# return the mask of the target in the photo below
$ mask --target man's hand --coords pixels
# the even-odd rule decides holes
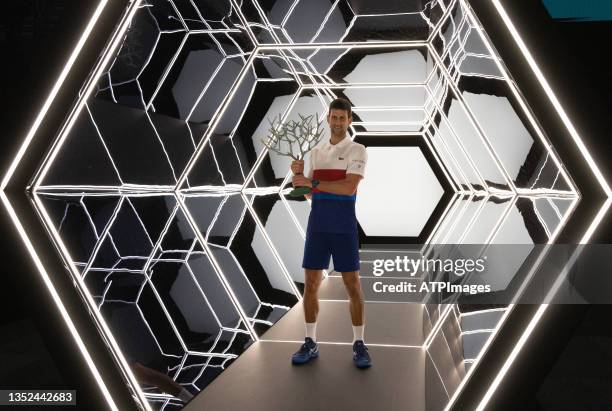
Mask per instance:
[[[294,175],[296,175],[303,174],[304,170],[304,160],[293,160],[291,164],[291,170]]]
[[[292,181],[293,187],[312,187],[312,183],[310,179],[307,178],[302,175],[297,175],[293,176]]]

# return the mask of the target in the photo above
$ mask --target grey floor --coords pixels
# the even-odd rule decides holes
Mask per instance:
[[[373,362],[371,369],[361,370],[354,367],[352,360],[352,331],[346,294],[340,277],[330,276],[321,286],[317,335],[320,346],[320,357],[303,366],[293,366],[290,361],[291,354],[297,350],[304,337],[303,312],[301,304],[295,306],[227,369],[185,407],[185,411],[204,410],[309,410],[388,410],[421,411],[442,410],[448,399],[439,372],[433,368],[427,351],[422,348],[428,329],[423,326],[424,306],[420,304],[369,301],[366,293],[366,330],[365,337]]]

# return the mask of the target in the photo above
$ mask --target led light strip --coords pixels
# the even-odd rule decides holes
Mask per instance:
[[[537,122],[521,97],[517,87],[510,79],[509,75],[500,59],[495,52],[486,34],[478,23],[470,7],[466,3],[465,7],[468,11],[467,16],[471,19],[473,25],[477,30],[486,47],[504,78],[506,83],[519,103],[524,113],[527,117],[531,125],[547,150],[548,155],[550,155],[563,176],[567,184],[575,194],[577,194],[577,190],[574,185],[561,162],[556,154],[550,146]],[[459,0],[463,3],[464,3],[464,0]]]
[[[437,111],[441,116],[442,121],[443,121],[460,149],[462,154],[465,156],[471,168],[474,172],[479,180],[479,184],[483,186],[488,191],[488,186],[483,175],[481,175],[480,171],[459,137],[447,117],[439,103],[435,98],[434,92],[430,89],[428,84],[425,87],[434,104]],[[449,81],[444,76],[445,82],[441,79],[440,84],[444,82],[445,86]],[[444,87],[445,92],[443,96],[447,96],[448,85]],[[438,133],[440,134],[439,128],[434,125],[434,129],[438,129]],[[472,184],[468,179],[470,185]],[[453,154],[450,150],[449,153]]]
[[[254,341],[258,341],[258,337],[253,328],[249,320],[249,318],[232,289],[229,282],[223,273],[210,248],[199,229],[195,220],[188,210],[188,208],[181,197],[178,194],[176,197],[181,209],[196,236],[200,240],[200,245],[204,248],[205,252],[222,284],[232,303],[240,315],[242,320]]]
[[[26,233],[4,191],[0,191],[0,197],[10,216],[36,267],[56,306],[76,344],[91,372],[102,394],[111,410],[119,410],[86,347],[80,335],[62,301],[36,251]],[[14,172],[14,168],[10,172]]]
[[[556,110],[597,180],[608,197],[581,239],[579,244],[586,244],[605,215],[612,202],[612,193],[607,182],[591,156],[579,135],[544,76],[499,0],[491,0],[499,14],[528,63]],[[548,308],[548,304],[541,304],[515,346],[477,406],[477,410],[483,410],[487,405],[501,383],[506,374],[533,331]],[[448,410],[456,399],[455,395],[447,407]],[[457,393],[459,393],[462,387],[458,388]]]
[[[80,38],[59,76],[12,162],[3,179],[0,188],[0,197],[24,243],[69,330],[100,389],[109,407],[113,410],[119,410],[114,401],[72,320],[61,300],[47,272],[26,233],[4,191],[7,187],[17,167],[34,137],[74,64],[109,0],[101,0],[95,10]],[[107,56],[114,50],[138,7],[140,0],[136,0],[131,5],[123,17],[118,29],[113,35],[114,40],[110,48],[106,50]],[[141,403],[146,410],[151,410],[142,392],[135,382],[134,376],[127,370],[128,377]]]
[[[68,75],[100,16],[109,0],[100,0],[100,1],[71,54],[68,60],[64,66],[57,80],[53,86],[34,122],[28,132],[25,139],[10,165],[2,181],[0,188],[3,192],[6,189],[15,170],[25,153],[38,129],[65,80]],[[135,6],[130,15],[131,16],[135,10]]]
[[[88,79],[88,84],[86,85],[78,103],[72,112],[68,115],[68,120],[61,130],[59,139],[55,141],[51,150],[47,157],[43,160],[45,165],[39,173],[34,177],[34,182],[32,190],[36,191],[38,187],[42,182],[49,168],[60,149],[66,140],[79,115],[96,85],[98,80],[102,74],[103,69],[107,66],[113,54],[123,37],[137,10],[142,0],[134,0],[118,29],[114,34],[112,38],[109,46],[105,51],[104,57],[99,60],[92,74]],[[46,104],[40,114],[45,115],[48,108]],[[36,131],[40,123],[38,123],[32,135]]]
[[[477,120],[464,99],[457,87],[452,80],[447,68],[446,68],[433,47],[429,44],[430,53],[437,62],[443,74],[447,79],[450,88],[459,105],[462,107],[465,112],[470,123],[475,130],[479,138],[485,143],[484,146],[487,152],[493,159],[494,163],[501,172],[501,176],[505,179],[507,184],[513,192],[516,192],[516,188],[513,182],[491,143],[487,137],[482,127]]]
[[[84,297],[90,307],[96,307],[94,300],[84,284],[84,281],[71,256],[53,225],[50,217],[46,211],[37,195],[34,195],[34,201],[37,206],[37,210],[41,215],[46,224],[46,226],[60,250],[65,261],[69,268],[74,281],[78,284],[78,288],[82,291]],[[119,348],[105,320],[99,312],[92,310],[91,312],[96,323],[101,329],[107,340],[113,354],[121,366],[121,370],[129,382],[136,392],[141,403],[149,407],[145,397],[132,371]]]
[[[261,231],[261,233],[266,243],[267,243],[273,254],[293,293],[299,301],[303,300],[301,294],[290,275],[279,254],[267,233],[263,224],[255,212],[251,203],[244,193],[241,193],[241,196],[257,226]]]

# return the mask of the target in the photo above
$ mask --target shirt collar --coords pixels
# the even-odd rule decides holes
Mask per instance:
[[[348,135],[347,136],[343,138],[340,142],[334,145],[335,144],[331,144],[331,138],[326,139],[325,143],[326,145],[327,146],[333,148],[340,148],[350,143],[351,140],[350,139]]]

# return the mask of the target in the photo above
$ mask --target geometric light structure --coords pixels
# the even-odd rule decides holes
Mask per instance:
[[[201,390],[300,299],[303,275],[299,266],[309,203],[288,197],[289,160],[267,151],[260,142],[267,126],[266,118],[281,113],[284,122],[297,118],[299,113],[326,113],[328,103],[335,97],[347,97],[355,107],[351,137],[405,135],[420,139],[428,147],[454,193],[424,242],[424,255],[432,244],[554,243],[581,199],[578,188],[465,0],[434,0],[423,5],[367,4],[358,1],[312,2],[194,2],[136,0],[129,5],[106,49],[88,79],[28,190],[35,206],[102,336],[142,409],[179,407],[179,401],[150,387],[140,388],[127,362],[140,354],[129,338],[146,338],[149,362],[183,385]],[[580,239],[587,242],[610,205],[610,189],[497,0],[493,0],[607,198]],[[469,314],[450,304],[436,308],[425,349],[440,337],[446,324]],[[5,190],[63,80],[63,74],[2,183]],[[4,201],[52,293],[54,286],[5,193]],[[450,403],[455,400],[479,361],[478,355],[457,383],[444,389]],[[74,326],[70,328],[112,408],[113,402]],[[68,70],[105,6],[102,1],[68,65]],[[483,343],[485,350],[514,307],[510,304]],[[517,348],[524,342],[546,308],[542,306]],[[503,368],[489,393],[503,378]],[[61,311],[60,296],[53,294]],[[70,326],[70,315],[62,311]]]

